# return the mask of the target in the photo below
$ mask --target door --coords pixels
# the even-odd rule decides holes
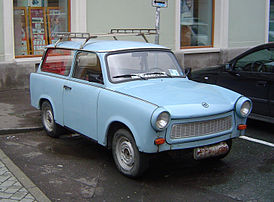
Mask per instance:
[[[269,75],[269,65],[273,60],[273,48],[262,48],[264,49],[257,50],[242,57],[236,60],[233,64],[231,71],[225,71],[218,79],[217,84],[233,90],[242,94],[250,98],[253,102],[253,106],[252,113],[265,116],[270,116],[269,91],[270,86],[272,81]]]
[[[272,122],[274,122],[274,64],[273,62],[272,71],[270,74],[271,79],[269,91],[269,101],[271,114]]]
[[[81,51],[77,53],[75,58],[75,62],[71,80],[67,80],[64,85],[63,94],[64,120],[64,125],[70,128],[95,140],[97,140],[97,107],[98,97],[103,84],[101,69],[99,59],[95,53]]]

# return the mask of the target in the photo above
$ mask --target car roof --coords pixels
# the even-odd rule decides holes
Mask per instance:
[[[46,47],[50,48],[55,47],[57,48],[78,49],[89,51],[98,52],[108,52],[124,50],[135,49],[163,49],[170,50],[170,49],[163,46],[158,45],[149,43],[135,41],[131,41],[111,40],[89,40],[82,48],[82,44],[85,42],[83,40],[79,40],[77,41],[67,41],[59,42],[56,46],[52,44]]]

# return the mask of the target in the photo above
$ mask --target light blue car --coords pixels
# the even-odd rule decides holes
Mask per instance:
[[[69,129],[86,136],[96,141],[100,144],[112,150],[114,160],[119,171],[123,174],[130,177],[139,177],[148,166],[149,154],[167,151],[193,148],[194,159],[202,159],[207,158],[220,159],[227,155],[231,148],[232,139],[244,134],[246,127],[246,121],[252,107],[251,100],[235,92],[221,87],[190,81],[180,67],[173,53],[167,48],[158,45],[140,42],[95,40],[88,40],[84,45],[82,41],[63,41],[47,47],[41,63],[36,73],[31,73],[30,80],[31,104],[42,111],[42,122],[48,136],[57,137]]]

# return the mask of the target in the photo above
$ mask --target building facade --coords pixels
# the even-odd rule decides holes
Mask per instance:
[[[155,14],[156,8],[152,6],[152,0],[117,0],[113,1],[105,0],[98,1],[94,0],[0,0],[0,65],[2,75],[0,79],[0,88],[8,82],[13,83],[12,79],[7,79],[5,75],[10,71],[18,73],[22,67],[26,68],[31,67],[25,71],[26,76],[33,70],[34,64],[39,62],[45,46],[57,40],[50,33],[61,31],[98,33],[107,33],[113,28],[155,28]],[[194,68],[200,68],[225,62],[244,50],[253,46],[274,40],[274,0],[168,0],[168,8],[160,8],[160,44],[169,47],[174,51],[182,65]],[[154,36],[149,36],[150,42],[154,43]]]

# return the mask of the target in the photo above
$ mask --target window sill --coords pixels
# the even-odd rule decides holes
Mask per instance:
[[[221,49],[219,48],[193,48],[189,49],[181,49],[176,51],[176,53],[184,53],[185,55],[189,54],[193,54],[208,53],[219,53]]]
[[[43,57],[28,57],[24,58],[16,58],[13,60],[17,63],[26,63],[24,62],[28,63],[26,62],[40,63],[40,62],[42,58]]]

